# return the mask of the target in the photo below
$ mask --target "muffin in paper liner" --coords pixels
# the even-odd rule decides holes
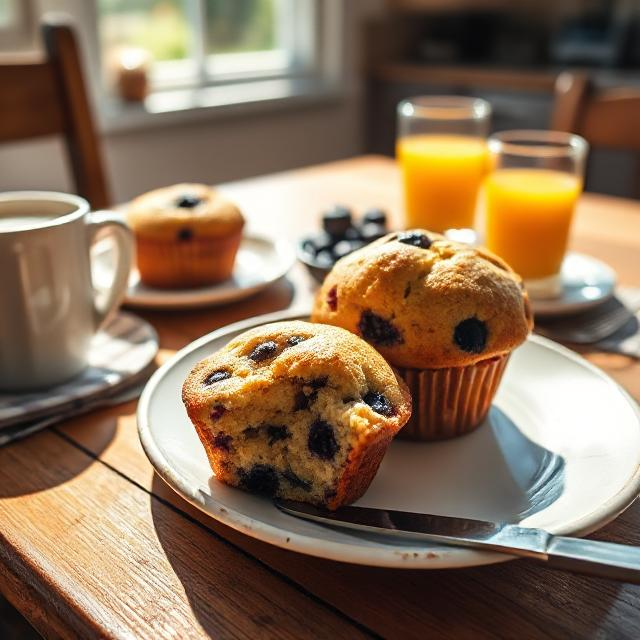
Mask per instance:
[[[206,185],[191,183],[183,183],[153,190],[134,199],[128,206],[126,212],[127,221],[134,233],[136,244],[136,260],[141,281],[147,285],[160,288],[174,288],[193,287],[216,284],[230,277],[241,240],[244,218],[238,207],[216,190]]]
[[[469,366],[432,369],[415,369],[395,367],[396,371],[408,386],[413,400],[413,411],[410,419],[397,436],[402,439],[428,441],[452,438],[471,432],[479,426],[487,415],[505,369],[510,353],[492,357]]]
[[[236,255],[241,241],[242,233],[238,232],[226,237],[195,237],[182,241],[136,237],[137,264],[141,281],[150,286],[161,288],[176,288],[188,286],[200,286],[220,282],[230,277],[233,270]]]

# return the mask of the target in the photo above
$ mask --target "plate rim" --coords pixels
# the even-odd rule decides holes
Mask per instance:
[[[534,315],[540,317],[558,317],[583,312],[601,304],[610,299],[614,294],[617,281],[617,275],[615,271],[609,264],[598,258],[589,254],[577,251],[568,251],[565,259],[569,256],[577,256],[581,258],[585,258],[593,262],[597,262],[603,269],[609,272],[612,281],[610,294],[593,300],[587,300],[583,302],[559,303],[557,299],[537,299],[531,298],[531,303]]]
[[[239,287],[228,291],[226,295],[221,296],[215,292],[218,285],[214,285],[190,289],[166,290],[161,289],[153,290],[150,294],[140,295],[131,295],[132,288],[128,286],[123,303],[127,308],[152,309],[165,309],[196,308],[223,305],[246,298],[269,286],[288,273],[296,262],[295,252],[287,240],[274,238],[264,233],[250,231],[243,234],[241,244],[246,240],[262,242],[270,245],[281,259],[281,266],[273,276],[259,283],[249,287]]]
[[[171,466],[155,443],[147,416],[151,398],[156,388],[171,369],[186,356],[204,345],[225,335],[271,322],[309,318],[309,308],[296,308],[257,316],[226,325],[200,337],[179,350],[154,373],[147,383],[140,398],[136,414],[138,433],[144,452],[158,476],[173,490],[194,506],[212,518],[246,535],[275,546],[324,559],[368,566],[415,569],[446,569],[479,566],[515,560],[515,556],[493,552],[462,548],[449,549],[439,547],[433,551],[423,545],[412,547],[398,547],[390,545],[388,550],[376,549],[374,554],[370,547],[325,540],[319,548],[315,538],[283,529],[237,512],[232,515],[225,506],[219,504],[199,487],[194,491]],[[640,492],[640,463],[633,474],[616,494],[581,518],[550,532],[556,535],[584,536],[610,523],[632,504]],[[585,367],[622,395],[634,412],[640,426],[640,407],[629,393],[604,371],[567,347],[539,335],[531,334],[527,340],[560,354]]]

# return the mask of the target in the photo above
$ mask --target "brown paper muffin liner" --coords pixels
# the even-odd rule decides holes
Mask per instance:
[[[409,421],[400,431],[396,437],[403,439],[429,441],[456,437],[470,432],[477,428],[487,414],[500,382],[510,354],[505,354],[467,366],[436,369],[412,369],[395,367],[399,374],[407,384],[412,395],[413,405],[412,415]]]
[[[233,270],[234,263],[241,239],[241,232],[221,238],[195,237],[183,241],[136,237],[136,261],[141,281],[150,286],[161,288],[195,287],[220,282],[230,277]]]

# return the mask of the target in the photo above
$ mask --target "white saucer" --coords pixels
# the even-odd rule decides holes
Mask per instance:
[[[286,274],[295,262],[295,253],[287,241],[276,241],[264,236],[247,233],[243,238],[237,255],[232,277],[225,281],[215,285],[184,289],[158,289],[142,284],[136,269],[132,273],[124,304],[130,307],[147,308],[189,308],[222,305],[248,297],[267,287]],[[111,258],[110,251],[103,250],[94,254],[95,259],[94,278],[106,278],[111,269],[107,261]]]
[[[559,297],[545,299],[531,298],[532,305],[534,314],[538,316],[557,315],[566,315],[580,312],[599,304],[613,295],[616,279],[616,273],[607,264],[588,255],[570,252],[564,260],[561,271],[562,291]]]
[[[640,489],[640,410],[630,397],[609,377],[572,352],[548,340],[533,336],[513,354],[490,416],[478,430],[462,438],[434,443],[393,442],[371,487],[357,504],[379,507],[492,520],[504,520],[545,529],[556,534],[585,535],[613,519],[633,501]],[[410,541],[328,528],[280,513],[270,501],[227,486],[214,479],[201,443],[185,412],[180,398],[181,384],[194,364],[246,329],[270,321],[296,318],[293,314],[276,313],[227,327],[201,338],[184,349],[154,374],[144,391],[138,407],[139,434],[146,453],[159,475],[178,493],[210,516],[252,537],[288,549],[328,559],[378,566],[413,568],[446,568],[488,564],[511,559],[504,555],[461,548],[420,545]]]
[[[69,381],[51,388],[23,393],[0,393],[0,429],[15,424],[57,413],[61,414],[73,408],[78,408],[103,396],[109,396],[143,375],[148,375],[148,369],[158,352],[158,339],[155,329],[144,320],[130,313],[119,312],[93,337],[88,357],[89,365],[82,373]]]

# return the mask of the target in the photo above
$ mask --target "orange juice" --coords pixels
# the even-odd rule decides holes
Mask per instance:
[[[575,175],[555,170],[524,168],[507,168],[497,170],[488,176],[485,183],[487,204],[486,215],[486,243],[488,248],[503,258],[525,279],[540,279],[558,274],[567,248],[570,227],[575,204],[582,187],[582,180]]]
[[[428,134],[424,135],[411,135],[398,139],[397,153],[403,176],[407,227],[424,227],[441,233],[450,228],[473,228],[478,189],[485,174],[487,162],[487,151],[484,139],[469,136]]]

